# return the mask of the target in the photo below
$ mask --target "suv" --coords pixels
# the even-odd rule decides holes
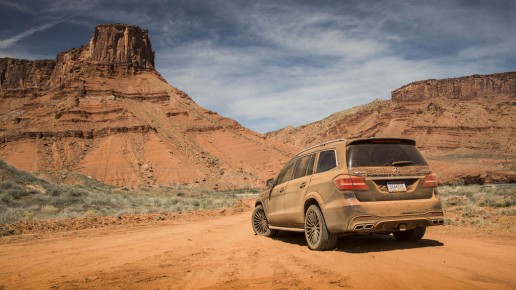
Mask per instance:
[[[300,152],[288,162],[275,179],[267,180],[268,189],[258,196],[252,216],[252,227],[257,235],[271,237],[277,234],[279,230],[304,232],[309,248],[313,250],[326,250],[335,248],[338,235],[351,234],[392,233],[398,241],[418,241],[424,236],[427,226],[444,225],[443,211],[437,188],[437,178],[417,148],[415,140],[396,138],[369,138],[350,140],[339,139],[311,147]]]

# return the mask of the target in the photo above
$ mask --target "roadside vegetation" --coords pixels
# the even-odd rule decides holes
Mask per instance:
[[[150,213],[175,212],[232,207],[241,198],[258,193],[257,189],[239,190],[222,192],[194,189],[184,186],[143,186],[136,189],[121,188],[107,185],[92,179],[86,179],[78,185],[57,184],[38,177],[28,172],[17,170],[0,160],[0,224],[9,224],[24,220],[38,220],[96,216],[112,216],[119,217],[125,215]],[[489,185],[467,185],[439,186],[439,193],[443,201],[447,225],[476,227],[516,231],[516,184],[491,184]]]
[[[516,231],[516,184],[488,184],[490,185],[444,186],[439,187],[439,193],[442,197],[445,213],[446,223],[452,225],[463,226],[463,225],[483,228],[498,229],[502,229]]]
[[[0,224],[9,224],[24,220],[38,220],[54,218],[68,218],[94,216],[119,216],[132,214],[189,211],[196,210],[232,207],[239,198],[240,194],[252,193],[255,191],[249,190],[223,192],[194,190],[186,187],[158,186],[144,186],[137,189],[118,188],[101,183],[91,179],[87,184],[75,185],[57,184],[37,177],[33,174],[15,169],[0,160]]]

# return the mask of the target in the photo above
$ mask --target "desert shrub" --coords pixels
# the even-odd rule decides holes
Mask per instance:
[[[504,227],[510,229],[515,229],[496,216],[511,216],[516,215],[516,184],[500,184],[498,185],[479,185],[457,186],[443,186],[438,189],[441,196],[445,210],[446,223],[452,225],[465,225],[479,227]]]
[[[171,205],[175,205],[179,203],[179,199],[175,198],[170,198],[172,199],[167,200],[166,204],[169,206]]]
[[[20,209],[14,208],[6,208],[0,212],[0,223],[8,224],[9,223],[14,223],[23,219],[23,213]]]
[[[11,188],[15,185],[14,184],[12,181],[8,180],[4,181],[0,184],[0,190],[6,190]]]
[[[87,217],[90,217],[98,215],[94,210],[89,210],[87,211],[86,211],[84,215]]]
[[[506,208],[501,208],[496,211],[496,214],[506,216],[516,216],[516,206],[512,206],[514,207]]]
[[[3,195],[0,195],[0,204],[7,204],[7,205],[12,203],[12,198],[9,196],[5,194],[1,194]]]
[[[516,204],[516,200],[515,199],[510,197],[511,196],[492,196],[486,195],[488,196],[481,197],[477,202],[478,205],[484,207],[508,207],[512,206]]]
[[[52,196],[60,196],[63,191],[61,188],[54,186],[49,186],[45,188],[47,190],[47,194],[48,194]]]
[[[18,185],[13,185],[13,186],[6,190],[6,194],[12,197],[13,199],[18,200],[25,196],[29,195],[29,192],[24,188]]]
[[[41,209],[42,212],[48,214],[53,214],[58,212],[59,210],[59,208],[52,205],[44,205]]]
[[[2,160],[0,160],[0,168],[5,174],[5,176],[8,176],[10,180],[14,183],[20,183],[24,184],[33,183],[44,184],[49,183],[45,181],[37,178],[36,176],[31,173],[24,171],[19,170],[9,165]]]
[[[75,209],[76,208],[65,208],[56,215],[57,218],[71,218],[80,217],[84,216],[84,211]]]
[[[468,203],[468,198],[465,196],[450,196],[444,199],[443,199],[445,207],[446,206],[450,206],[463,205]]]
[[[85,196],[89,193],[88,192],[82,189],[76,188],[70,188],[67,192],[68,195],[74,197],[78,197]]]
[[[465,206],[457,209],[461,212],[461,213],[463,217],[470,218],[478,217],[480,218],[484,218],[488,217],[488,215],[485,209],[478,207],[474,205],[467,205],[469,206]]]
[[[251,189],[223,192],[218,192],[210,190],[201,191],[184,186],[163,186],[153,187],[144,185],[140,189],[116,188],[98,182],[92,179],[86,179],[82,186],[50,183],[31,174],[19,171],[0,161],[0,169],[5,179],[0,179],[0,223],[11,223],[21,220],[82,217],[92,215],[120,216],[127,214],[184,211],[231,207],[237,199],[235,194],[252,191]]]

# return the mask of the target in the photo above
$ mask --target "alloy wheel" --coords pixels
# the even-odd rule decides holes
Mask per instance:
[[[306,223],[305,227],[307,242],[312,245],[316,245],[319,241],[321,236],[321,222],[316,212],[312,210],[308,210],[306,218]]]

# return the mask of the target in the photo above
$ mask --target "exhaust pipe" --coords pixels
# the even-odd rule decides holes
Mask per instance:
[[[354,230],[363,230],[372,229],[374,226],[374,224],[357,224],[356,226],[355,224]]]
[[[364,227],[364,225],[362,224],[358,224],[353,228],[356,230],[362,230]]]

